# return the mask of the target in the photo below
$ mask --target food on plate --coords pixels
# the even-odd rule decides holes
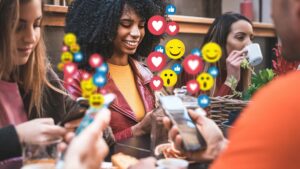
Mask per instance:
[[[139,161],[136,158],[122,153],[118,153],[113,155],[112,155],[111,159],[113,166],[119,169],[126,169],[130,166],[135,164]]]

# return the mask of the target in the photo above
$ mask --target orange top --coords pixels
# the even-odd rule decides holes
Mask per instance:
[[[300,168],[300,72],[297,71],[283,76],[276,79],[261,90],[254,96],[249,106],[241,115],[230,132],[229,137],[230,142],[227,149],[221,154],[211,167],[211,169],[289,169]]]
[[[129,64],[125,66],[114,65],[109,63],[108,62],[109,70],[110,74],[113,80],[120,91],[125,98],[130,107],[133,111],[135,114],[137,121],[141,121],[145,115],[145,111],[143,103],[136,86],[133,73]]]

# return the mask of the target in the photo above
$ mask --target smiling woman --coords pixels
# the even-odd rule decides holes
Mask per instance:
[[[43,17],[41,0],[1,0],[0,5],[0,98],[0,160],[6,160],[12,157],[17,157],[21,155],[21,144],[32,142],[37,142],[48,139],[59,137],[64,135],[66,131],[61,127],[53,125],[71,116],[76,116],[83,115],[84,111],[80,108],[78,104],[65,94],[64,90],[57,76],[53,71],[46,56],[42,34],[43,30],[41,26]],[[0,161],[0,168],[20,168],[20,166],[5,166],[11,163]],[[17,162],[14,158],[13,162]]]
[[[138,136],[149,132],[151,127],[151,116],[155,103],[154,95],[149,85],[152,75],[146,66],[138,61],[143,57],[147,57],[154,47],[159,43],[161,36],[155,36],[151,34],[147,28],[148,21],[152,16],[159,15],[163,16],[165,11],[165,0],[147,0],[143,1],[139,0],[75,0],[73,4],[70,6],[66,21],[66,32],[72,32],[76,34],[82,51],[85,56],[85,60],[80,67],[90,72],[95,72],[88,63],[91,54],[100,53],[108,63],[109,71],[107,78],[107,83],[104,89],[117,95],[116,99],[110,107],[112,114],[112,119],[110,124],[117,140],[125,139],[134,135]],[[80,97],[84,92],[80,87],[80,82],[83,78],[83,72],[79,71],[76,76],[76,82],[67,86],[68,91],[76,97]]]

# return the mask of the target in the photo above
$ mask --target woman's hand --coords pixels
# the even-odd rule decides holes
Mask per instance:
[[[233,77],[237,80],[238,83],[240,80],[240,66],[242,61],[243,61],[246,51],[242,50],[241,51],[233,50],[229,55],[226,60],[226,62],[227,76],[226,81],[230,81],[228,80]]]
[[[31,120],[27,122],[20,124],[16,126],[16,130],[19,137],[21,143],[25,143],[40,142],[53,138],[57,137],[62,136],[66,133],[65,129],[59,126],[54,125],[54,120],[51,118],[38,118],[40,119]]]
[[[72,139],[66,153],[64,167],[66,169],[99,169],[101,163],[105,157],[108,153],[108,147],[103,138],[103,132],[108,125],[110,120],[110,112],[108,109],[104,109],[97,114],[94,121],[76,137]],[[70,141],[71,135],[67,141]]]
[[[207,118],[203,115],[194,111],[190,110],[189,109],[189,114],[191,118],[194,122],[204,138],[207,144],[207,148],[205,150],[193,152],[185,152],[182,148],[183,143],[182,142],[182,138],[179,133],[178,128],[175,126],[172,127],[171,122],[169,118],[165,117],[164,120],[165,127],[169,128],[170,129],[169,134],[169,136],[173,142],[176,149],[180,151],[186,156],[190,159],[197,161],[207,161],[214,160],[220,153],[222,151],[227,147],[227,139],[225,139],[221,131],[217,125],[210,119]]]

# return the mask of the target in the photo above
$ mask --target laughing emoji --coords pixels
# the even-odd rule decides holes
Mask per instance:
[[[202,47],[202,52],[203,58],[206,62],[213,63],[217,62],[221,57],[222,56],[222,52],[221,48],[218,44],[213,42],[208,42],[210,43],[205,44],[203,48]]]
[[[177,81],[177,75],[174,71],[170,69],[165,69],[167,70],[163,70],[160,75],[160,76],[163,81],[163,85],[166,87],[171,87],[175,85]]]
[[[177,39],[173,39],[169,41],[168,41],[165,47],[165,50],[168,57],[175,60],[179,59],[184,55],[185,51],[185,46],[183,42]]]
[[[97,91],[97,87],[93,84],[92,78],[90,78],[86,80],[81,80],[80,84],[81,88],[82,94],[83,97],[88,99],[91,95]]]
[[[104,98],[103,95],[102,95],[98,93],[94,94],[92,94],[89,99],[89,103],[90,107],[95,108],[96,108],[96,109],[101,107],[104,102]]]

